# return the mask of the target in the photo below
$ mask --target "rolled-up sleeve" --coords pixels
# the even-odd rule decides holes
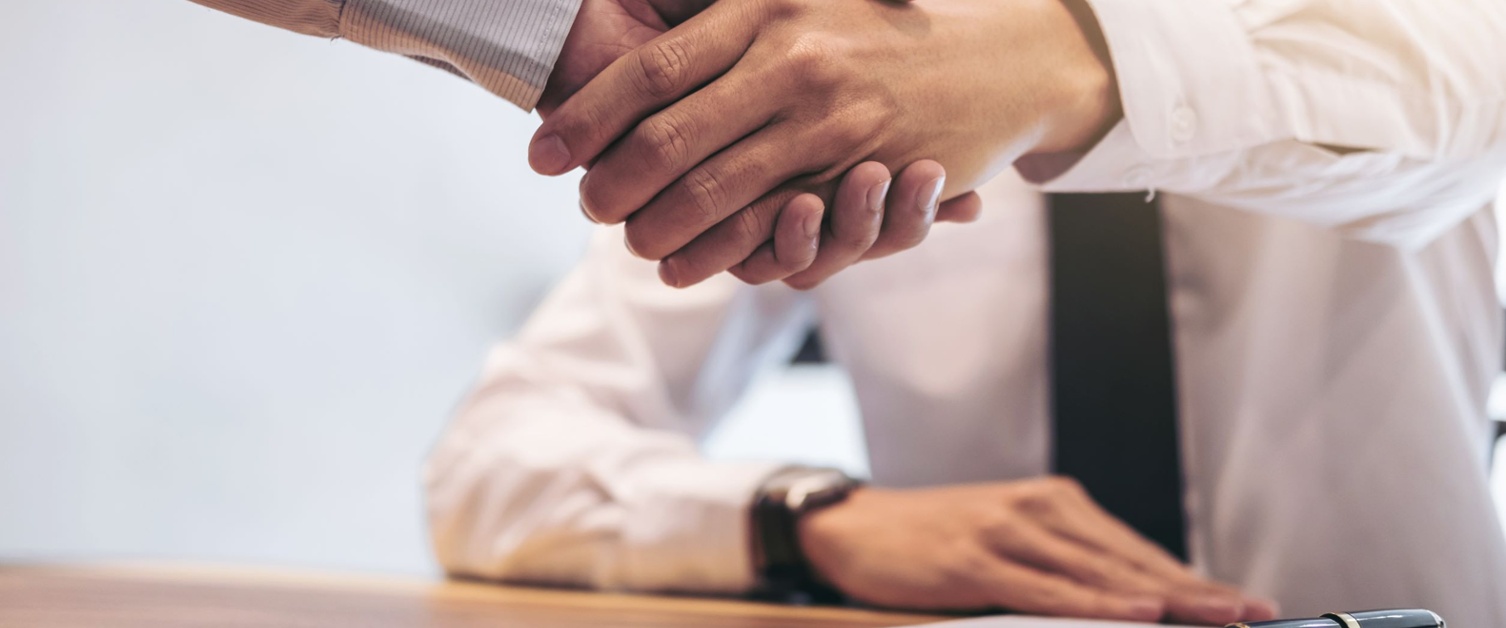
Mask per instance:
[[[621,227],[601,230],[585,260],[540,306],[518,337],[494,350],[482,377],[431,454],[424,473],[430,531],[438,561],[449,573],[479,578],[620,590],[732,594],[749,591],[756,582],[750,543],[749,508],[757,487],[784,462],[711,460],[700,455],[697,444],[735,402],[758,371],[789,358],[811,318],[804,296],[778,286],[750,287],[724,276],[682,291],[663,287],[654,265],[633,257],[623,248]]]
[[[1495,194],[1506,159],[1506,3],[1499,0],[1089,0],[1107,40],[1121,93],[1125,119],[1077,163],[1061,172],[1027,173],[1053,191],[1121,191],[1147,188],[1197,197],[1206,201],[1335,226],[1359,237],[1403,245],[1420,245],[1483,206]]]
[[[463,76],[491,92],[529,111],[536,105],[579,9],[580,0],[191,0],[197,3],[273,26],[312,36],[347,39],[370,48],[409,56]]]

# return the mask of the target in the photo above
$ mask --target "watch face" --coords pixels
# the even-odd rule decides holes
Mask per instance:
[[[811,507],[817,507],[828,504],[846,495],[854,485],[854,481],[842,472],[834,470],[821,470],[804,476],[800,476],[790,483],[785,495],[785,505],[790,511],[799,513]]]

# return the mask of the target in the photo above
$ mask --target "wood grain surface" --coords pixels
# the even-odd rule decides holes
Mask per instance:
[[[942,618],[836,608],[808,608],[715,599],[640,596],[498,586],[489,584],[295,573],[243,568],[164,566],[0,566],[0,628],[172,628],[192,626],[318,628],[340,626],[383,628],[433,627],[540,628],[664,627],[731,628],[873,628],[931,622]]]

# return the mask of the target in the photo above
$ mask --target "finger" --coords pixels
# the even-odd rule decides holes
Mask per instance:
[[[1137,569],[1127,562],[1077,543],[1035,525],[1018,525],[996,528],[986,538],[990,548],[1002,557],[1021,562],[1050,573],[1065,575],[1082,584],[1124,592],[1163,593],[1165,589],[1161,581]]]
[[[749,257],[773,235],[773,226],[781,207],[795,197],[798,192],[787,190],[768,195],[713,226],[681,249],[664,258],[659,265],[659,276],[664,283],[673,287],[688,287],[731,268]]]
[[[922,160],[906,167],[896,179],[889,195],[884,215],[882,228],[878,238],[861,259],[867,260],[875,259],[912,248],[922,242],[928,233],[937,211],[939,196],[945,180],[945,169],[938,163],[931,160]]]
[[[1267,606],[1263,600],[1251,600],[1232,587],[1201,578],[1161,548],[1103,509],[1084,491],[1075,486],[1063,504],[1065,511],[1049,519],[1048,525],[1055,533],[1124,560],[1161,583],[1167,596],[1169,613],[1178,621],[1197,623],[1229,623],[1247,618],[1249,611],[1247,602],[1254,601],[1259,606]]]
[[[560,175],[597,157],[609,144],[651,113],[689,93],[732,66],[748,48],[759,21],[745,14],[758,3],[718,3],[681,25],[617,59],[552,113],[536,132],[529,148],[529,163],[539,174]]]
[[[970,223],[975,221],[980,217],[982,209],[982,198],[975,192],[969,192],[958,197],[942,202],[935,218],[936,222]]]
[[[989,573],[991,599],[1004,608],[1019,612],[1042,615],[1096,619],[1150,622],[1158,622],[1165,616],[1162,600],[1149,596],[1115,593],[1082,585],[1061,576],[1045,573],[1030,567],[999,561]]]
[[[1280,616],[1280,606],[1273,600],[1246,596],[1245,601],[1245,616],[1237,621],[1271,621]]]
[[[582,201],[596,221],[611,224],[624,220],[693,168],[718,152],[757,131],[773,117],[778,106],[760,85],[763,77],[757,71],[732,72],[645,119],[609,148],[592,164],[580,184]],[[782,157],[788,161],[791,154],[788,144],[782,148]]]
[[[1196,624],[1224,625],[1249,618],[1242,597],[1236,593],[1213,591],[1186,583],[1170,582],[1138,569],[1127,561],[1085,546],[1036,526],[1011,526],[999,530],[988,539],[993,549],[1004,557],[1022,562],[1047,572],[1065,575],[1082,584],[1111,591],[1156,596],[1164,601],[1168,618],[1174,621]]]
[[[876,162],[865,162],[851,169],[844,180],[851,179],[853,184],[840,186],[829,214],[829,232],[824,236],[816,259],[809,268],[786,279],[785,283],[799,290],[806,290],[812,288],[839,271],[860,260],[877,239],[883,223],[884,204],[891,182],[887,168]]]
[[[780,212],[776,222],[774,240],[763,244],[747,259],[730,269],[730,273],[746,283],[757,285],[779,280],[807,268],[815,259],[819,245],[824,206],[819,197],[812,194],[802,194],[790,200]]]
[[[1121,556],[1143,570],[1172,581],[1201,581],[1189,568],[1158,545],[1142,536],[1130,526],[1101,507],[1081,485],[1069,479],[1062,478],[1052,484],[1059,487],[1061,499],[1053,501],[1054,509],[1041,520],[1057,533],[1105,552]]]
[[[805,163],[803,159],[791,158],[789,148],[798,139],[791,125],[775,125],[739,142],[692,169],[628,218],[626,236],[634,253],[647,259],[661,259],[689,244],[693,239],[792,178],[799,176]],[[770,235],[765,233],[759,244]]]

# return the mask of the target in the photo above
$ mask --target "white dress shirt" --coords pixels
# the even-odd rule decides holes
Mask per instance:
[[[530,111],[537,104],[577,13],[581,0],[190,0],[203,5],[294,32],[326,38],[340,38],[383,51],[406,55],[469,79],[498,96]]]
[[[1486,485],[1491,427],[1484,411],[1489,383],[1501,367],[1502,324],[1492,276],[1497,236],[1489,206],[1506,164],[1506,3],[1495,0],[1095,0],[1124,93],[1126,119],[1074,167],[1039,177],[1058,190],[1156,189],[1163,197],[1192,560],[1206,574],[1281,601],[1289,613],[1390,606],[1429,606],[1460,627],[1506,626],[1506,545]],[[438,558],[452,573],[620,589],[740,592],[752,586],[746,510],[756,484],[780,463],[707,461],[696,446],[759,370],[785,361],[809,323],[819,322],[833,356],[851,374],[864,425],[873,480],[881,486],[921,486],[1030,477],[1048,472],[1047,272],[1042,198],[1013,173],[986,188],[984,219],[976,225],[940,225],[918,249],[851,268],[808,294],[721,278],[682,292],[660,286],[651,264],[632,259],[609,229],[515,339],[499,347],[425,469],[430,521]]]
[[[787,362],[810,323],[819,323],[831,354],[851,375],[861,413],[874,483],[897,488],[1035,477],[1048,471],[1047,269],[1042,198],[1014,176],[984,189],[986,212],[977,225],[940,225],[917,250],[851,268],[807,294],[775,285],[751,288],[725,276],[682,292],[660,285],[653,265],[624,252],[619,229],[603,230],[580,265],[546,300],[517,338],[496,348],[475,391],[433,453],[426,473],[430,523],[438,559],[450,572],[492,578],[622,589],[736,593],[753,586],[746,511],[756,484],[782,462],[710,462],[696,447],[758,371]],[[1506,626],[1506,546],[1486,485],[1491,426],[1484,409],[1489,383],[1500,368],[1502,335],[1491,270],[1496,227],[1484,208],[1416,251],[1356,241],[1313,226],[1168,196],[1164,200],[1190,540],[1194,564],[1209,575],[1281,601],[1290,613],[1414,605],[1435,609],[1459,626]]]

